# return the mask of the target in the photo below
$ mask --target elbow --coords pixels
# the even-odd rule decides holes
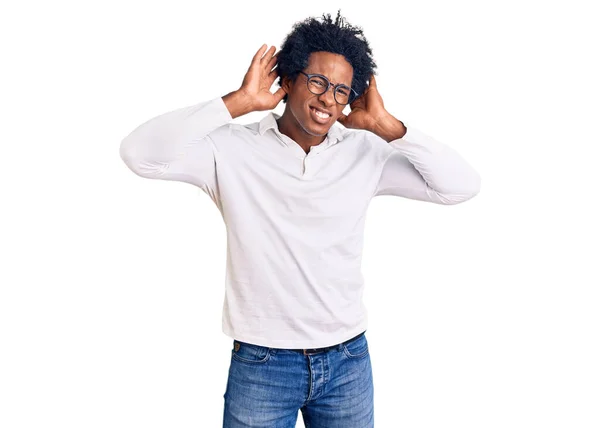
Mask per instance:
[[[456,205],[467,201],[473,198],[480,193],[481,185],[481,179],[478,173],[474,172],[473,173],[472,177],[465,181],[455,188],[446,192],[440,193],[438,195],[442,204],[447,205]]]
[[[129,168],[132,162],[133,156],[131,145],[129,143],[127,138],[126,138],[121,141],[119,148],[119,155],[122,161],[123,161]]]
[[[135,145],[133,143],[127,136],[126,138],[122,140],[119,149],[119,155],[121,159],[130,170],[139,175],[139,167],[141,163],[136,155]]]
[[[153,163],[146,160],[140,155],[140,151],[138,149],[138,143],[129,136],[122,140],[119,149],[119,156],[128,168],[137,175],[144,178],[154,178],[157,174],[157,168],[153,167]]]

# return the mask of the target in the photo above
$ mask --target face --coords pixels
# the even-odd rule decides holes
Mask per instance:
[[[299,129],[312,136],[324,136],[338,119],[345,107],[334,100],[333,85],[340,84],[351,86],[353,75],[353,69],[350,63],[341,55],[328,52],[313,52],[309,58],[308,65],[304,72],[308,74],[320,74],[328,78],[332,84],[328,91],[320,95],[316,95],[310,92],[307,86],[307,77],[300,73],[294,83],[287,80],[282,84],[288,95],[286,108],[293,117]]]

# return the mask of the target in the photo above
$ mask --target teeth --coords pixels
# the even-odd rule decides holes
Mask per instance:
[[[319,111],[315,109],[315,114],[319,117],[326,119],[330,117],[330,115]]]

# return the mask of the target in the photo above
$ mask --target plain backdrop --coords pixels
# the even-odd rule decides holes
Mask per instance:
[[[368,213],[364,249],[365,303],[369,312],[368,338],[375,382],[375,419],[377,428],[530,428],[534,427],[597,428],[600,424],[600,300],[598,204],[599,105],[598,20],[590,1],[454,1],[274,2],[124,1],[27,1],[3,5],[0,14],[1,78],[0,343],[0,425],[4,428],[45,428],[220,427],[232,340],[221,332],[225,266],[225,225],[209,196],[189,184],[143,179],[130,172],[119,157],[119,144],[136,126],[161,113],[218,97],[238,88],[253,55],[263,43],[279,47],[295,21],[338,11],[365,30],[378,65],[378,85],[387,109],[401,120],[455,148],[482,174],[482,192],[472,200],[456,206],[441,206],[390,196],[374,197]],[[262,119],[266,111],[235,119],[244,123]]]

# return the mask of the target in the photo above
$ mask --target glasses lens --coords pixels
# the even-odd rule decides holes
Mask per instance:
[[[336,89],[335,94],[335,98],[338,103],[343,104],[347,104],[352,101],[351,100],[352,92],[350,88],[345,86],[338,86]]]
[[[308,84],[309,90],[313,93],[318,95],[322,94],[327,90],[329,82],[323,78],[317,76],[313,76],[308,80]]]
[[[328,80],[322,77],[318,76],[312,76],[307,80],[308,88],[313,94],[320,95],[326,92],[330,84]],[[337,103],[342,104],[348,104],[354,101],[355,95],[351,88],[345,85],[337,86],[334,92],[334,96]]]

